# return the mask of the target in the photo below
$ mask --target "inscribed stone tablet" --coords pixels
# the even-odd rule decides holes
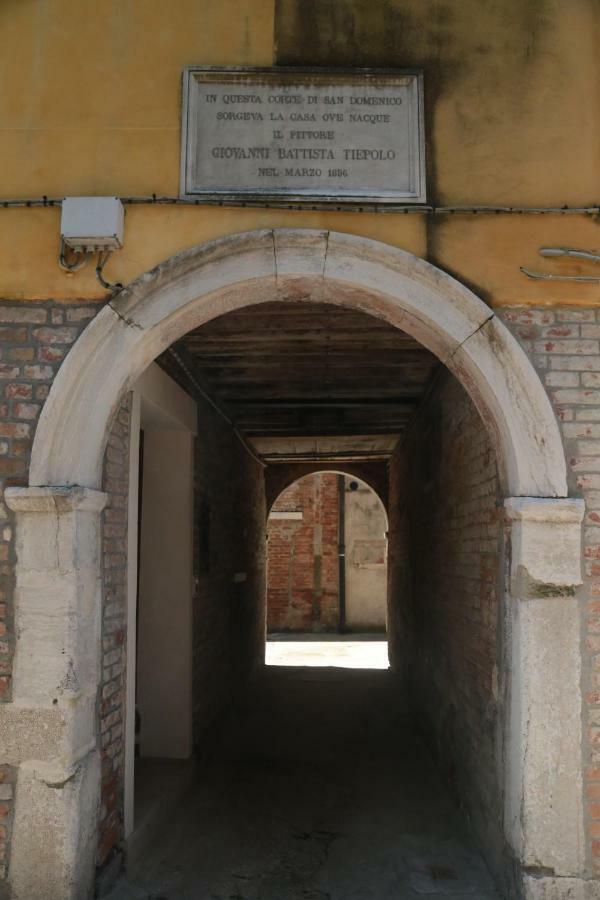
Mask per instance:
[[[182,148],[182,195],[211,202],[272,203],[309,202],[397,204],[425,202],[424,144],[422,102],[422,76],[415,72],[372,70],[318,72],[294,69],[223,69],[191,67],[185,71]]]

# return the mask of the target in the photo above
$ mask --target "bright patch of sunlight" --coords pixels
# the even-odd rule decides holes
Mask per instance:
[[[269,636],[266,645],[266,664],[277,666],[304,666],[373,669],[385,669],[389,668],[388,657],[388,645],[386,640],[363,638],[359,640],[344,636],[328,636],[325,640],[315,639],[316,635],[294,635],[294,640]],[[324,638],[324,634],[317,637]]]

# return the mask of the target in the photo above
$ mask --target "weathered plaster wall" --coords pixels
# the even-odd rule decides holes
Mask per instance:
[[[344,526],[345,562],[345,625],[352,630],[385,630],[387,621],[387,519],[383,505],[374,492],[366,485],[347,477],[344,480],[344,495],[345,509]]]
[[[174,196],[178,193],[181,71],[186,64],[350,66],[421,66],[425,71],[430,200],[441,204],[591,205],[596,195],[599,91],[597,46],[600,26],[596,0],[516,0],[483,6],[475,0],[419,2],[415,0],[310,0],[206,0],[201,7],[189,0],[169,4],[129,2],[90,5],[83,20],[75,0],[8,1],[0,8],[0,26],[5,42],[0,67],[0,197],[23,197],[97,194]],[[327,227],[379,239],[431,259],[462,279],[493,305],[516,303],[595,303],[599,298],[597,286],[533,283],[519,272],[519,265],[538,263],[537,248],[543,244],[596,246],[595,221],[582,217],[433,216],[316,211],[127,206],[126,246],[107,264],[106,277],[126,282],[182,248],[228,233],[260,227]],[[70,277],[57,268],[59,209],[0,209],[0,296],[19,298],[99,299],[105,294],[89,269]],[[553,271],[583,271],[586,266],[557,261],[550,265]]]

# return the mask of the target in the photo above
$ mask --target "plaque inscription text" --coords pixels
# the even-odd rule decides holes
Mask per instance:
[[[208,202],[309,202],[398,204],[425,202],[422,96],[422,77],[417,73],[370,70],[347,72],[308,72],[303,70],[223,69],[189,67],[185,72],[182,149],[182,194],[191,198],[203,198]]]

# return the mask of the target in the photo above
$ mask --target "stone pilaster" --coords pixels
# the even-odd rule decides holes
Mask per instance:
[[[551,892],[568,880],[582,878],[585,868],[583,817],[580,616],[576,590],[581,581],[581,525],[584,509],[583,501],[574,499],[510,498],[504,502],[510,530],[506,635],[506,658],[508,715],[506,720],[505,751],[506,779],[505,810],[506,835],[521,872],[523,895],[530,900],[568,895]]]
[[[5,501],[16,512],[17,556],[15,611],[17,638],[15,657],[13,702],[1,708],[0,757],[18,768],[16,805],[9,876],[16,900],[83,900],[91,895],[99,801],[100,767],[96,734],[96,704],[100,663],[100,514],[106,500],[104,493],[79,487],[8,488]]]

